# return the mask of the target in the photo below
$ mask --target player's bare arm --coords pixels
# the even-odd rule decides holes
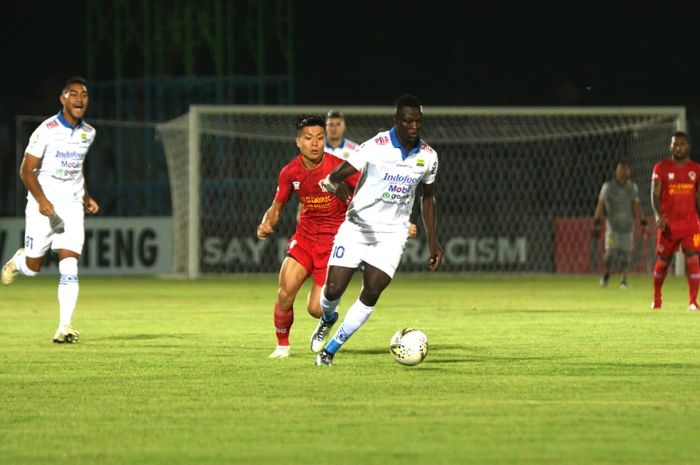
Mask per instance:
[[[662,189],[661,181],[657,179],[653,179],[651,189],[651,202],[652,208],[654,213],[657,226],[661,230],[665,229],[667,224],[665,219],[662,215],[661,208],[661,187]]]
[[[54,215],[54,206],[47,198],[42,188],[37,179],[36,172],[41,166],[41,158],[36,157],[26,152],[21,165],[19,174],[23,183],[27,189],[35,199],[39,206],[39,210],[41,214],[49,217]]]
[[[443,258],[444,252],[437,238],[436,216],[436,201],[434,196],[435,188],[435,183],[430,184],[422,184],[421,214],[425,230],[428,240],[428,246],[430,251],[429,270],[436,271],[439,267]]]
[[[263,240],[270,234],[274,232],[274,228],[279,221],[285,204],[278,202],[273,202],[264,215],[260,224],[257,228],[257,235],[258,239]]]
[[[321,181],[320,186],[324,190],[332,193],[339,197],[343,202],[348,203],[352,195],[352,191],[348,185],[343,181],[358,171],[356,168],[346,161],[345,161],[339,165],[325,178]]]

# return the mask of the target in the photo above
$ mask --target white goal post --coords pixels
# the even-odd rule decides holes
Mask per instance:
[[[612,176],[615,162],[623,159],[632,163],[632,178],[638,184],[644,212],[651,216],[648,197],[652,164],[667,156],[671,132],[686,129],[685,107],[425,107],[422,137],[438,151],[441,163],[438,178],[440,237],[446,251],[445,270],[456,271],[596,272],[601,248],[583,233],[594,210],[600,185]],[[295,225],[290,207],[273,240],[260,242],[255,239],[255,228],[272,200],[280,168],[296,155],[294,122],[303,114],[325,115],[331,106],[298,106],[192,105],[188,114],[158,125],[158,132],[166,152],[173,204],[175,272],[195,279],[202,273],[252,272],[275,272],[284,253],[284,246]],[[348,137],[359,143],[392,126],[391,107],[337,106],[347,119]],[[420,239],[407,245],[401,265],[405,271],[423,271],[426,246]],[[639,272],[649,268],[650,245],[643,243],[635,253],[635,264]]]

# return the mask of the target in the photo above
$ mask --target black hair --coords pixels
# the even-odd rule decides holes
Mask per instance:
[[[308,114],[303,116],[297,121],[296,126],[297,130],[299,131],[305,127],[317,126],[321,127],[325,129],[325,121],[323,117],[318,115],[312,115]]]
[[[420,100],[416,96],[408,94],[401,95],[396,101],[395,108],[395,114],[401,108],[405,107],[418,108],[422,111],[422,104]]]
[[[344,118],[344,116],[340,111],[336,110],[329,110],[326,116],[326,119],[335,118]]]
[[[74,76],[65,81],[62,91],[65,91],[68,86],[75,83],[81,84],[87,88],[87,83],[86,79],[81,76]]]
[[[677,131],[672,134],[672,137],[684,137],[690,144],[690,139],[688,134],[686,132],[682,131]]]

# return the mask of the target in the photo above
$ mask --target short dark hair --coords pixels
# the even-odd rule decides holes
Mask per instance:
[[[395,114],[401,108],[405,107],[418,108],[422,111],[422,104],[420,100],[416,96],[408,94],[401,95],[396,101],[395,108]]]
[[[675,137],[684,137],[689,143],[690,141],[689,135],[686,132],[682,131],[677,131],[672,134],[672,138]]]
[[[81,84],[85,86],[87,89],[87,83],[86,79],[81,76],[74,76],[68,79],[67,79],[63,86],[62,91],[65,91],[68,86],[75,83]]]
[[[336,110],[329,110],[326,116],[327,119],[332,118],[343,118],[344,120],[344,116],[340,111]]]
[[[318,126],[325,129],[325,121],[323,117],[319,115],[306,114],[306,115],[301,116],[298,120],[296,124],[297,131],[299,131],[306,127]]]

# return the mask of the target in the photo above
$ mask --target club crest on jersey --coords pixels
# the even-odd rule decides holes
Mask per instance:
[[[673,180],[675,178],[674,173],[668,173],[668,178],[669,180]]]
[[[690,171],[688,174],[689,178],[693,181],[695,181],[696,177],[696,173],[694,171]]]
[[[294,181],[292,182],[294,189],[294,190],[298,190],[300,187],[300,181]]]
[[[417,159],[416,165],[419,167],[423,167],[425,166],[425,162],[424,159]]]

